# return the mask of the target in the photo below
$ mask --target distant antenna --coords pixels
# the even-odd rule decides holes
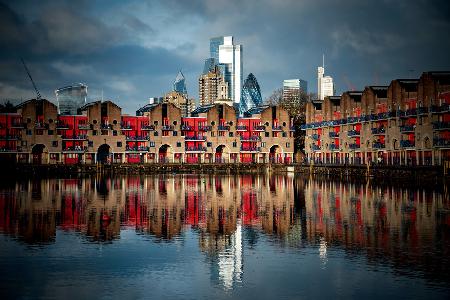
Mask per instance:
[[[36,92],[37,96],[37,98],[35,99],[39,100],[41,99],[41,95],[36,86],[34,81],[33,80],[31,75],[23,59],[24,58],[20,58],[23,65],[29,77]]]
[[[324,53],[323,56],[323,63],[322,67],[324,68]]]

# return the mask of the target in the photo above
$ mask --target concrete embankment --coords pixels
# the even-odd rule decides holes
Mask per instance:
[[[444,177],[444,169],[440,166],[372,166],[368,167],[363,165],[359,166],[351,165],[314,165],[294,164],[288,165],[276,164],[192,164],[168,163],[170,164],[123,164],[101,165],[40,165],[18,164],[7,166],[2,174],[3,177],[28,177],[32,176],[51,177],[103,174],[146,174],[169,173],[192,174],[256,174],[279,173],[290,173],[310,175],[323,175],[342,178],[347,177],[392,179],[417,179],[432,180]]]

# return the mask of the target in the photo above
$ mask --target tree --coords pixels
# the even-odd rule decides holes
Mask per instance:
[[[295,89],[287,91],[284,94],[282,87],[273,91],[271,95],[266,99],[266,104],[271,105],[279,105],[286,110],[293,121],[293,125],[295,130],[294,135],[294,150],[296,153],[300,152],[304,153],[304,148],[305,132],[300,129],[301,125],[306,123],[306,103],[311,99],[315,99],[314,94],[306,94],[303,90],[299,89]]]
[[[15,106],[9,101],[4,102],[6,103],[0,104],[0,113],[12,113],[16,112]]]

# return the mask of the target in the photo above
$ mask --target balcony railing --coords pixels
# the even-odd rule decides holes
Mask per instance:
[[[377,142],[373,143],[372,147],[375,149],[383,149],[385,148],[385,144],[380,142]]]
[[[91,126],[88,124],[79,124],[78,127],[78,129],[83,130],[87,130],[91,129]]]
[[[141,146],[133,147],[126,146],[126,151],[135,152],[147,152],[149,151],[149,147],[145,146]]]
[[[66,147],[61,150],[64,152],[77,152],[81,153],[85,151],[87,151],[87,147],[85,146],[74,146],[70,147]]]
[[[142,125],[141,128],[143,130],[155,130],[155,126],[153,125]]]
[[[415,128],[415,126],[411,125],[403,125],[405,126],[400,126],[400,132],[414,132]]]
[[[354,130],[349,130],[348,133],[348,137],[352,137],[361,135],[360,134],[360,131]]]
[[[126,140],[129,141],[147,141],[151,138],[148,136],[126,136]]]
[[[249,128],[245,125],[237,125],[236,128],[237,131],[245,131]]]
[[[193,140],[202,141],[206,141],[206,136],[200,136],[197,135],[193,136],[185,136],[185,140]]]
[[[253,152],[257,152],[261,151],[261,148],[259,147],[251,147],[241,146],[240,150],[243,151]]]
[[[404,148],[406,148],[415,147],[415,143],[414,141],[406,140],[401,140],[400,142],[400,146]]]
[[[418,108],[417,109],[417,114],[420,115],[427,114],[429,110],[428,107],[420,107]]]
[[[186,131],[190,131],[194,129],[194,127],[189,125],[181,125],[181,130]]]
[[[329,137],[331,138],[335,138],[339,137],[339,132],[329,132]]]
[[[335,144],[332,144],[329,146],[330,150],[339,150],[339,145]]]
[[[0,135],[0,140],[17,140],[21,138],[20,136],[16,135],[2,135],[1,137]]]
[[[162,130],[167,131],[174,130],[174,126],[172,125],[162,125]]]
[[[272,126],[272,130],[277,131],[282,131],[282,126],[277,125],[273,125],[275,126]]]
[[[433,141],[433,146],[438,147],[450,147],[450,139],[448,138],[434,138]]]
[[[106,124],[102,123],[101,125],[100,123],[100,128],[105,130],[113,128],[112,127],[112,125],[110,124]]]
[[[131,125],[121,125],[121,130],[132,130],[133,129]]]
[[[347,120],[347,124],[354,123],[356,123],[360,122],[360,117],[348,117]]]
[[[58,123],[56,126],[57,129],[69,129],[69,125],[67,124],[62,123]]]
[[[185,147],[185,151],[206,151],[206,147],[200,146],[196,146],[198,147]]]
[[[360,147],[360,145],[355,143],[351,144],[349,144],[349,148],[353,150],[361,148]]]
[[[414,108],[406,110],[405,115],[408,116],[416,116],[417,114],[417,110]]]
[[[261,141],[261,137],[257,136],[253,136],[245,137],[241,136],[240,139],[242,141],[247,141],[256,142]]]
[[[431,112],[439,113],[442,112],[448,112],[450,109],[450,104],[445,103],[439,106],[437,106],[435,105],[431,106]]]
[[[23,123],[19,122],[12,122],[11,125],[12,128],[23,128],[25,127]]]
[[[318,140],[320,139],[320,135],[318,134],[312,134],[311,137],[312,139],[317,141]]]
[[[210,131],[212,130],[212,126],[199,126],[198,129],[200,131]]]
[[[371,128],[371,130],[372,134],[377,135],[381,134],[385,134],[386,131],[384,127],[377,127],[375,128]]]
[[[320,146],[319,146],[316,144],[312,144],[311,147],[313,151],[319,151],[320,150]]]
[[[36,122],[35,125],[35,129],[44,129],[44,130],[49,128],[49,124],[40,122]]]
[[[87,140],[87,135],[62,135],[62,139],[69,140]]]
[[[396,115],[392,112],[381,112],[377,114],[377,120],[385,120],[393,117]]]
[[[219,131],[228,131],[230,130],[230,126],[226,125],[219,125],[218,128]]]
[[[433,122],[433,129],[437,130],[450,129],[450,122]]]
[[[265,131],[265,126],[263,125],[257,125],[259,126],[254,126],[253,129],[255,131]]]

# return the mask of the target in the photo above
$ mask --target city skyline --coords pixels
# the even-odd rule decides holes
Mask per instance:
[[[244,4],[228,3],[226,11],[220,2],[177,3],[170,1],[149,4],[131,1],[109,5],[99,2],[79,3],[42,1],[38,4],[28,1],[18,1],[6,4],[0,1],[2,32],[0,40],[2,47],[0,82],[0,99],[26,99],[36,96],[18,56],[24,58],[43,97],[56,102],[54,92],[55,88],[77,82],[84,82],[90,87],[90,96],[100,98],[102,91],[105,97],[121,104],[126,112],[132,112],[135,106],[145,105],[152,96],[161,96],[170,91],[174,73],[182,69],[186,78],[188,91],[196,91],[204,60],[208,55],[208,43],[211,36],[232,35],[246,48],[244,59],[246,72],[256,73],[264,100],[275,89],[281,87],[283,79],[300,77],[310,82],[316,82],[316,71],[321,62],[322,52],[327,56],[327,72],[335,81],[337,95],[355,86],[358,91],[371,84],[386,85],[393,78],[417,78],[422,71],[450,69],[450,61],[446,52],[449,41],[441,38],[449,31],[448,5],[445,1],[421,2],[385,2],[378,4],[349,1],[345,3],[327,4],[327,10],[320,9],[322,5],[306,1],[301,3],[267,1],[260,5],[250,2]],[[306,28],[310,28],[294,35],[289,28]],[[177,21],[169,25],[164,21],[173,15]],[[258,26],[262,19],[268,26]],[[258,28],[257,33],[248,29]],[[371,22],[365,22],[369,14]],[[322,19],[329,20],[323,25]]]

